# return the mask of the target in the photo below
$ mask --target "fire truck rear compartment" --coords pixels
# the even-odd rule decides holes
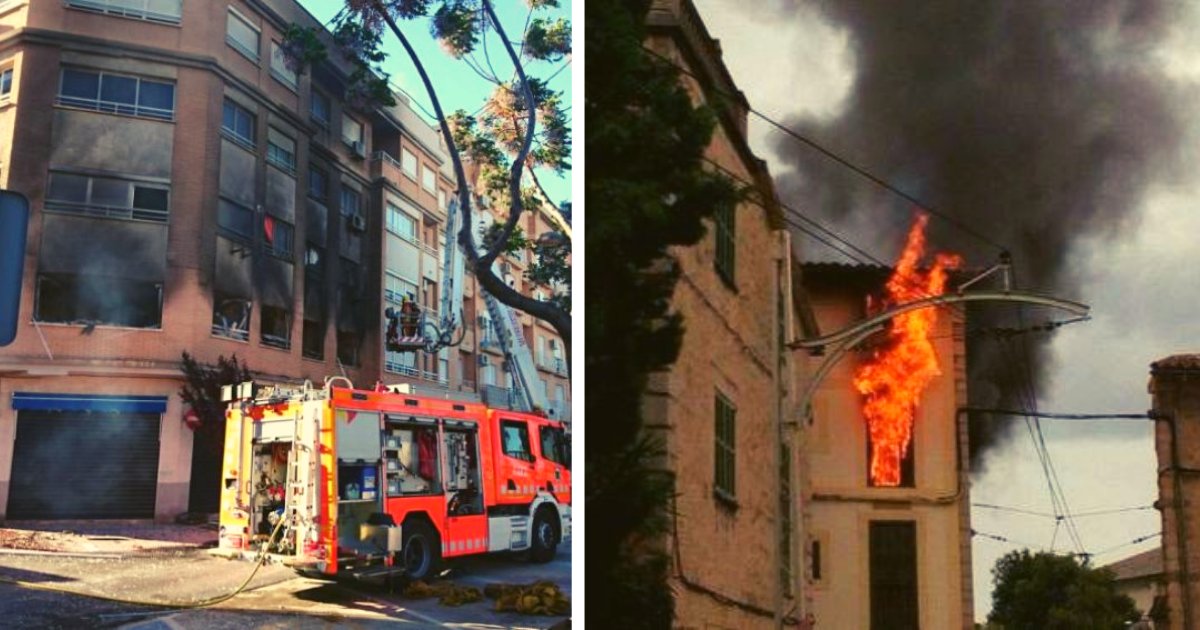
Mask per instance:
[[[254,443],[251,474],[248,480],[250,487],[250,520],[251,548],[257,549],[268,540],[275,525],[284,515],[289,464],[292,451],[292,443],[283,441],[259,442]],[[286,528],[270,551],[281,553],[286,553],[295,549],[294,532]]]

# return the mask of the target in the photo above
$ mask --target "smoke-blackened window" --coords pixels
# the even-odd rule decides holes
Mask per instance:
[[[291,316],[286,309],[273,306],[263,305],[261,321],[261,339],[263,344],[272,347],[284,349],[290,349],[290,338]]]
[[[84,274],[41,273],[38,277],[35,318],[39,322],[155,328],[161,327],[162,283],[118,277]]]

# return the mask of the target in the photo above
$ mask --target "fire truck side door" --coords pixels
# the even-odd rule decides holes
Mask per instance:
[[[483,552],[488,548],[487,533],[488,527],[482,487],[480,449],[478,425],[473,422],[446,420],[443,426],[443,459],[445,466],[446,534],[443,542],[443,557],[449,557]]]
[[[499,497],[511,503],[516,499],[530,502],[536,494],[538,484],[535,475],[535,464],[536,458],[533,453],[528,421],[501,417],[499,424],[499,450],[501,456],[498,461],[496,484]]]

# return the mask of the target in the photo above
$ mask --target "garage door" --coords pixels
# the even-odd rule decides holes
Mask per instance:
[[[160,413],[148,413],[128,404],[96,409],[27,409],[18,411],[9,497],[6,513],[8,519],[154,518],[159,450]]]

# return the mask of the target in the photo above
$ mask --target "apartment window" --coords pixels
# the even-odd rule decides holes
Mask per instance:
[[[410,299],[414,299],[416,294],[417,288],[415,284],[404,279],[398,274],[392,271],[388,270],[385,275],[385,299],[391,302],[398,304],[406,297]]]
[[[34,319],[39,322],[100,324],[114,326],[146,328],[159,328],[161,324],[162,286],[161,282],[143,281],[129,278],[84,274],[54,273],[41,273],[37,278]]]
[[[407,177],[415,182],[417,178],[418,160],[414,154],[405,149],[402,149],[401,154],[401,165],[402,171]]]
[[[436,193],[436,174],[434,170],[426,164],[422,169],[422,187],[427,191],[431,193]]]
[[[481,355],[480,358],[482,369],[481,383],[484,385],[493,386],[495,385],[495,367],[491,362],[491,358],[485,355]]]
[[[255,132],[256,119],[255,115],[245,108],[226,98],[223,107],[223,116],[222,129],[231,139],[252,150],[256,147]]]
[[[555,396],[554,400],[561,402],[565,401],[565,388],[562,384],[555,385]]]
[[[732,286],[735,282],[736,226],[735,213],[733,207],[719,208],[714,215],[716,247],[715,267],[721,277]]]
[[[444,190],[437,190],[437,204],[439,209],[443,210],[447,210],[447,199],[446,194]]]
[[[359,336],[357,332],[353,331],[345,331],[339,330],[337,333],[337,356],[338,360],[342,365],[349,366],[359,366]]]
[[[175,84],[168,82],[158,81],[123,75],[69,68],[63,68],[56,104],[107,113],[161,120],[173,120]]]
[[[62,172],[50,172],[44,209],[51,211],[100,217],[160,222],[167,222],[169,215],[169,187],[164,184],[155,184],[108,177],[98,177]]]
[[[66,7],[97,12],[122,17],[171,24],[179,24],[181,20],[182,0],[66,0]]]
[[[310,104],[310,118],[320,126],[325,129],[329,128],[331,117],[331,102],[328,96],[314,89],[311,91]]]
[[[321,360],[324,356],[324,337],[325,327],[324,322],[310,319],[307,316],[303,323],[302,340],[302,356],[306,358]]]
[[[394,205],[389,203],[387,215],[387,228],[391,231],[404,239],[415,243],[417,240],[416,221],[413,217]]]
[[[218,200],[218,227],[223,235],[248,243],[252,241],[254,236],[254,211],[250,208],[223,198]]]
[[[813,539],[810,543],[810,552],[809,556],[810,568],[810,573],[812,581],[818,583],[822,581],[823,577],[823,569],[822,544],[820,539]]]
[[[361,195],[356,191],[343,186],[341,194],[341,214],[346,217],[356,216],[360,214]]]
[[[917,630],[919,626],[916,526],[913,521],[873,521],[869,527],[869,551],[870,627],[874,630]]]
[[[262,309],[261,326],[261,340],[263,345],[283,349],[290,349],[290,328],[291,320],[290,313],[285,309],[277,307],[264,305]]]
[[[256,63],[259,61],[260,34],[259,28],[231,7],[227,15],[227,35],[226,40],[229,45],[240,53]]]
[[[294,235],[294,227],[290,224],[270,215],[264,215],[263,224],[263,240],[264,250],[271,255],[288,260],[292,258]]]
[[[309,165],[308,195],[323,202],[327,199],[328,193],[329,177],[327,172],[317,167]]]
[[[4,99],[8,99],[11,95],[13,74],[14,70],[11,66],[0,72],[0,100]]]
[[[252,307],[251,301],[247,298],[215,291],[214,296],[212,330],[213,335],[246,342],[249,338],[249,324]]]
[[[501,420],[501,433],[502,451],[507,456],[528,461],[532,460],[527,423],[522,421],[508,420]]]
[[[271,41],[271,53],[270,72],[273,77],[294,91],[297,86],[297,75],[296,71],[290,68],[286,59],[281,45],[277,42]]]
[[[268,128],[268,142],[267,161],[288,173],[294,175],[296,170],[295,141],[273,128]]]
[[[715,397],[715,466],[714,492],[718,498],[731,502],[736,499],[736,411],[731,402],[718,391]]]
[[[343,115],[343,121],[342,136],[345,143],[353,148],[356,147],[360,154],[363,150],[363,125],[348,115]]]

